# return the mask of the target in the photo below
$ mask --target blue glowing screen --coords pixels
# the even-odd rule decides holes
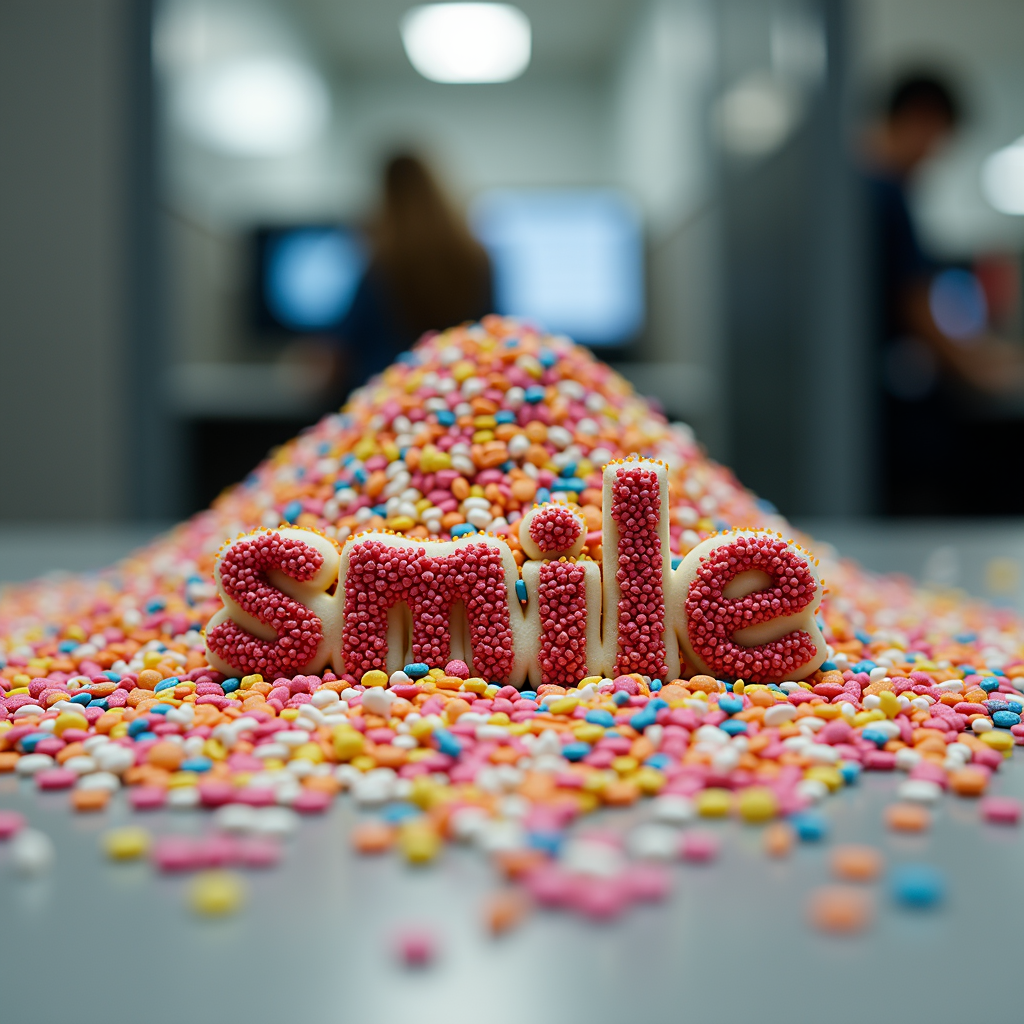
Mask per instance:
[[[622,344],[631,340],[642,327],[645,313],[642,227],[639,215],[626,196],[613,190],[523,190],[494,190],[481,195],[471,208],[472,229],[489,253],[493,267],[496,312],[528,320],[546,330],[569,335],[577,341],[594,346]]]
[[[307,227],[269,232],[265,245],[261,270],[263,299],[272,318],[286,329],[303,332],[326,330],[336,325],[348,310],[365,269],[367,257],[362,239],[354,231],[333,227]]]

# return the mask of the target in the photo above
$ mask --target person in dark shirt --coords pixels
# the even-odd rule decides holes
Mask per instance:
[[[444,329],[466,321],[477,320],[492,311],[491,267],[486,252],[471,234],[463,218],[456,213],[425,164],[414,155],[402,154],[391,158],[384,168],[382,206],[369,231],[371,255],[368,267],[338,332],[344,347],[348,384],[356,387],[386,368],[425,332]]]
[[[978,331],[968,336],[950,336],[934,318],[930,297],[936,277],[945,269],[926,254],[919,242],[906,192],[916,170],[950,138],[960,121],[960,107],[950,87],[937,77],[918,73],[905,78],[894,87],[883,114],[867,135],[865,179],[868,204],[876,337],[879,341],[876,367],[881,386],[878,428],[883,513],[927,515],[1024,511],[1024,489],[1004,507],[986,507],[984,494],[996,494],[1019,423],[976,417],[968,409],[1024,390],[1024,359],[1018,346]]]

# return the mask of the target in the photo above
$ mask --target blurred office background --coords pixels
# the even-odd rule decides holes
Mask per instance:
[[[413,150],[427,158],[491,254],[499,311],[525,314],[589,343],[698,436],[742,481],[797,519],[863,518],[883,512],[864,228],[855,157],[868,107],[902,72],[923,66],[949,75],[968,114],[961,130],[916,180],[912,196],[916,227],[930,254],[973,275],[987,325],[1020,344],[1024,192],[1024,123],[1024,4],[1007,0],[518,0],[496,29],[500,45],[474,74],[500,82],[447,83],[426,23],[418,42],[400,31],[412,0],[7,0],[0,8],[0,356],[0,522],[93,524],[116,535],[122,523],[170,522],[199,508],[331,404],[330,339],[366,258],[362,228],[377,202],[380,167],[395,150]],[[990,412],[1008,423],[1022,419],[1012,402]],[[979,500],[974,512],[1024,512]]]

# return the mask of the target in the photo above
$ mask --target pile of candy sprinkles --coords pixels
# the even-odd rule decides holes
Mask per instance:
[[[465,663],[411,664],[392,674],[227,677],[207,664],[202,629],[221,605],[211,579],[215,555],[225,542],[257,527],[308,526],[341,545],[359,532],[384,528],[414,538],[450,538],[482,530],[502,536],[523,565],[517,521],[538,502],[572,504],[588,526],[582,558],[601,559],[601,468],[635,451],[669,466],[671,555],[679,559],[708,535],[735,527],[763,527],[793,537],[789,524],[703,455],[686,427],[670,424],[587,350],[512,321],[490,318],[426,338],[348,403],[275,453],[209,509],[106,572],[9,588],[0,599],[0,768],[43,790],[64,790],[74,813],[101,814],[119,790],[138,813],[139,826],[108,831],[103,847],[112,858],[149,857],[158,871],[191,873],[190,903],[199,913],[230,913],[246,891],[237,869],[273,866],[301,815],[324,813],[337,799],[352,799],[360,812],[350,842],[363,855],[390,853],[418,865],[430,864],[450,841],[472,844],[492,860],[502,881],[483,912],[488,929],[501,933],[537,906],[563,908],[596,919],[614,919],[637,901],[664,899],[673,885],[669,862],[708,862],[717,856],[719,839],[701,820],[732,815],[763,831],[765,856],[785,857],[795,843],[821,841],[828,823],[817,806],[867,771],[900,773],[884,822],[891,830],[928,830],[931,805],[944,798],[976,801],[980,821],[1015,825],[1021,811],[1016,801],[988,794],[994,775],[1024,737],[1024,629],[1011,613],[862,572],[819,551],[828,588],[819,613],[829,658],[806,682],[763,685],[713,678],[590,677],[522,692],[472,676]],[[808,919],[825,930],[854,931],[871,921],[871,882],[887,869],[877,848],[848,846],[829,850],[836,885],[809,894]],[[60,851],[13,812],[0,810],[0,831],[13,865],[28,874],[44,870]],[[905,865],[887,875],[897,902],[925,907],[942,900],[943,877],[927,865]],[[151,834],[143,812],[162,807],[206,815],[203,835]],[[642,807],[641,823],[616,831],[612,813],[596,828],[583,819],[597,809]],[[411,964],[432,956],[430,935],[409,933],[398,951]]]

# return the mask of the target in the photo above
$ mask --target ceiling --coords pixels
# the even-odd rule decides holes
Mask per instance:
[[[328,66],[341,75],[374,76],[415,75],[403,51],[398,24],[415,0],[277,0],[280,11],[293,17],[305,38]],[[517,0],[516,5],[528,15],[533,29],[533,57],[526,76],[579,75],[600,75],[610,67],[639,6],[634,0]]]

